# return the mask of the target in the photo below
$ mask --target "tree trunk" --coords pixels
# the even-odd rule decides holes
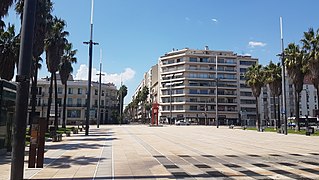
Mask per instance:
[[[49,92],[48,104],[47,113],[47,131],[48,133],[50,123],[49,122],[50,118],[50,114],[52,101],[52,97],[53,83],[53,73],[51,73],[50,83]]]
[[[29,135],[31,134],[31,130],[34,117],[35,117],[36,105],[37,86],[37,78],[38,70],[37,63],[35,69],[33,69],[34,71],[34,77],[32,78],[31,93],[31,112],[29,118]]]
[[[256,127],[258,131],[261,131],[260,124],[261,126],[260,121],[259,112],[258,97],[255,97],[256,101],[256,119],[257,117],[256,122]]]
[[[67,93],[67,82],[65,82],[64,89],[64,98],[63,107],[63,111],[62,116],[63,114],[62,121],[62,128],[66,128],[66,107]]]
[[[57,84],[56,73],[54,73],[54,82],[55,86],[54,84],[55,92],[55,116],[54,125],[56,131],[58,128],[58,104],[57,100],[58,100]]]
[[[295,116],[296,124],[296,131],[300,131],[300,126],[299,113],[300,115],[299,110],[299,101],[300,101],[299,97],[299,93],[295,91],[295,110],[296,118]]]
[[[280,129],[282,124],[281,119],[281,112],[280,108],[281,110],[280,105],[280,95],[278,95],[277,98],[278,106],[277,107],[278,121],[278,128]]]

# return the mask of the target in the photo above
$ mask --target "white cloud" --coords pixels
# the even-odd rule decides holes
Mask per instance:
[[[124,83],[134,78],[136,72],[133,69],[129,68],[125,68],[123,72],[119,73],[107,74],[109,73],[103,72],[101,73],[106,75],[102,76],[102,82],[105,83],[113,83],[117,86],[119,87],[121,83],[121,81]],[[88,80],[88,69],[87,65],[83,64],[81,64],[75,75],[74,79],[79,80]],[[92,68],[92,81],[98,81],[99,77],[100,76],[95,74],[99,74],[99,72],[96,68]]]
[[[251,41],[248,43],[249,47],[253,48],[258,47],[262,47],[266,46],[266,43],[254,41]]]
[[[212,20],[212,21],[217,23],[218,21],[218,20],[214,18],[210,20]]]

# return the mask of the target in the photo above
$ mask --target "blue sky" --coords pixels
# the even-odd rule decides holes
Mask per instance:
[[[103,78],[105,82],[111,81],[119,86],[121,78],[130,91],[126,99],[126,103],[130,102],[132,94],[142,79],[144,73],[150,69],[152,65],[156,64],[159,57],[174,48],[179,49],[186,47],[194,49],[203,49],[205,45],[214,50],[229,50],[239,54],[249,54],[259,59],[260,63],[265,65],[271,60],[278,62],[276,54],[280,53],[280,41],[279,16],[283,16],[283,29],[285,46],[291,42],[299,43],[304,31],[311,27],[315,29],[319,28],[319,18],[318,13],[319,1],[315,0],[258,0],[244,0],[238,1],[230,0],[123,0],[94,0],[94,41],[100,44],[94,47],[93,68],[98,69],[100,58],[100,49],[102,49],[103,72],[108,75]],[[70,33],[69,40],[78,51],[78,62],[74,67],[74,76],[80,79],[87,79],[88,47],[81,42],[89,41],[91,0],[52,0],[54,4],[54,10],[53,14],[67,21],[67,29]],[[18,17],[12,11],[5,21],[19,23]],[[41,77],[48,75],[45,64],[39,76]],[[94,76],[97,71],[93,70]]]

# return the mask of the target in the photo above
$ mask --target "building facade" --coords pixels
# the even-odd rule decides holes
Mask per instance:
[[[256,103],[251,90],[245,83],[244,73],[246,72],[248,67],[256,63],[259,60],[248,56],[241,56],[229,51],[215,51],[209,50],[207,46],[204,50],[196,50],[187,48],[180,50],[174,50],[160,57],[158,62],[159,68],[160,117],[163,122],[173,123],[174,121],[182,119],[199,124],[216,124],[216,117],[218,117],[218,123],[222,125],[225,124],[239,124],[244,123],[240,120],[243,118],[247,119],[246,124],[255,124],[256,114]]]
[[[68,84],[67,88],[66,115],[66,124],[78,125],[84,123],[86,118],[87,102],[87,91],[88,81],[80,80],[70,80],[66,83]],[[108,124],[115,123],[116,119],[113,117],[114,111],[118,111],[117,89],[115,85],[111,83],[102,83],[101,88],[100,120],[100,124]],[[45,78],[38,81],[36,111],[39,112],[39,117],[46,117],[47,113],[49,93],[50,80],[49,78]],[[91,87],[90,123],[94,125],[97,121],[98,106],[99,84],[98,82],[92,82]],[[64,93],[64,85],[62,85],[60,80],[57,80],[58,89],[57,87],[58,95],[57,101],[58,105],[58,112],[59,124],[62,124],[62,113]],[[52,101],[50,115],[51,124],[55,115],[55,101],[54,92],[52,95]]]

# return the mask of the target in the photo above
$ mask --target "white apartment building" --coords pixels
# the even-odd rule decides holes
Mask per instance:
[[[82,80],[72,80],[72,79],[67,82],[68,86],[67,97],[66,120],[66,124],[81,124],[85,121],[86,117],[87,104],[87,91],[88,81]],[[118,111],[118,107],[117,92],[116,86],[112,83],[102,83],[101,88],[101,100],[100,113],[101,117],[100,124],[110,124],[115,122],[115,118],[112,114],[113,111]],[[39,112],[40,117],[46,117],[47,113],[48,102],[50,81],[49,78],[45,78],[38,81],[37,96],[37,102],[36,111]],[[91,94],[90,123],[93,124],[97,123],[98,97],[99,82],[92,82],[91,87]],[[61,81],[57,79],[58,89],[58,109],[59,113],[60,125],[62,121],[62,110],[64,94],[64,85],[62,85]],[[55,107],[54,99],[54,90],[52,96],[52,101],[50,115],[50,120],[53,120],[55,115],[54,111]]]
[[[200,124],[215,124],[216,114],[221,125],[226,124],[242,124],[241,118],[246,118],[248,124],[254,125],[256,117],[256,103],[251,90],[245,83],[244,74],[249,66],[256,63],[258,60],[249,56],[244,56],[238,55],[230,51],[215,51],[209,50],[207,46],[204,50],[198,50],[186,48],[181,50],[174,50],[160,57],[158,62],[159,68],[160,115],[161,121],[166,121],[173,119],[172,121],[183,119]],[[218,79],[218,86],[216,89],[216,82]]]
[[[274,125],[278,125],[278,119],[280,119],[282,125],[283,120],[282,113],[282,96],[278,97],[274,99],[271,95],[271,92],[268,86],[263,87],[259,102],[260,104],[260,109],[261,119],[264,125],[267,123],[272,126]],[[316,117],[317,115],[315,112],[316,109],[318,109],[317,104],[318,99],[317,95],[317,91],[314,86],[311,82],[309,78],[305,77],[304,82],[303,89],[300,94],[299,113],[300,117],[304,117],[307,115],[312,117]],[[287,118],[296,116],[295,108],[295,104],[294,100],[295,100],[294,88],[292,83],[288,76],[286,76],[286,106]],[[276,116],[274,110],[274,106],[276,106]]]

